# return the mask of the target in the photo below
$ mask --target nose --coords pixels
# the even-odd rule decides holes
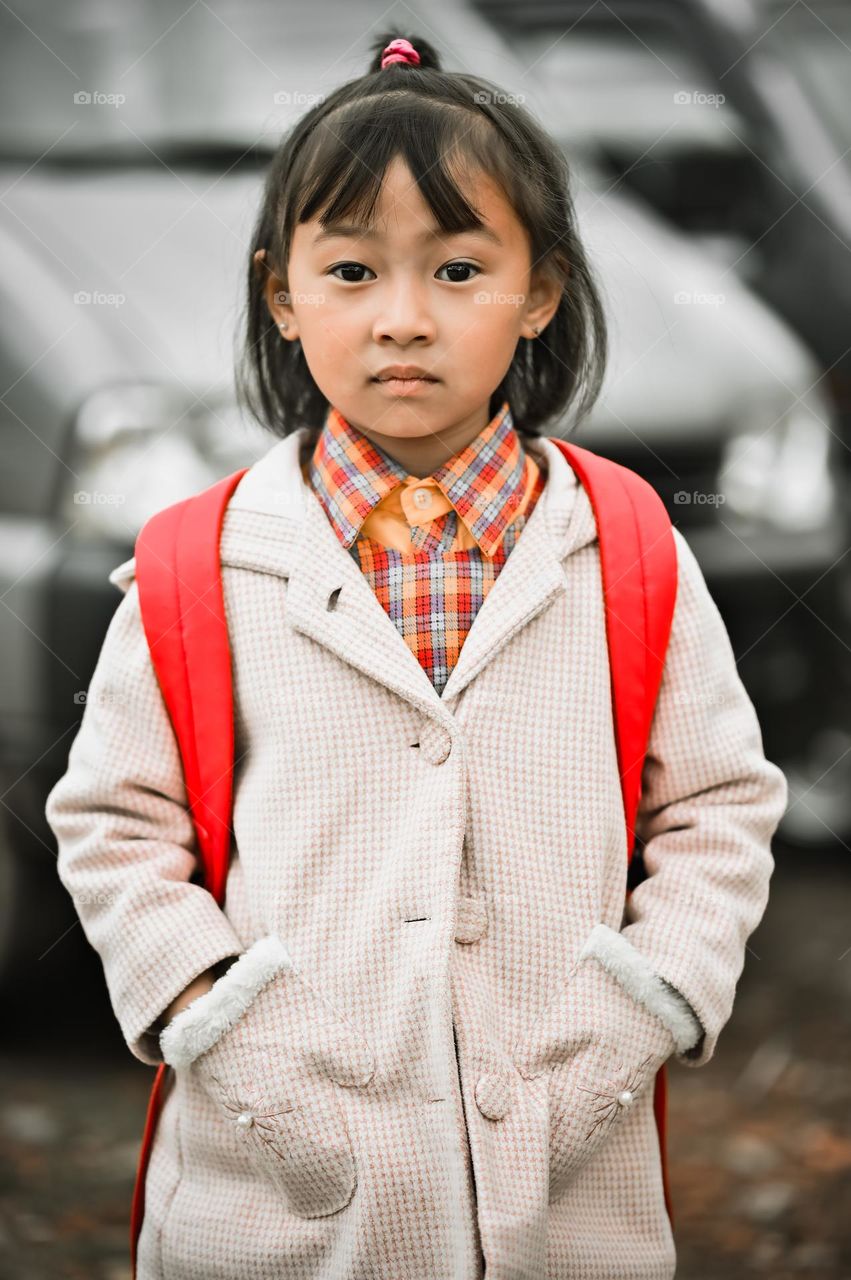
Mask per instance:
[[[402,276],[382,294],[382,303],[373,325],[373,340],[380,344],[391,340],[401,347],[418,340],[426,342],[433,341],[435,334],[435,323],[427,297],[427,292],[410,273]]]

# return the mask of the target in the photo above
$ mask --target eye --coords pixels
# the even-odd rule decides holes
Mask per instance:
[[[462,261],[458,261],[447,264],[438,271],[473,271],[480,274],[481,269],[474,264]],[[462,279],[454,278],[449,282],[462,283],[466,283],[468,278]]]
[[[369,271],[370,269],[361,264],[354,262],[346,262],[337,265],[329,269],[328,273],[333,275],[338,271],[342,270],[349,271]],[[359,283],[363,280],[346,277],[344,282],[355,283]],[[338,275],[336,278],[341,279]]]
[[[370,269],[359,263],[353,261],[337,264],[329,269],[328,273],[348,283],[363,283],[363,277],[353,277],[349,275],[342,277],[335,273],[340,272],[369,272],[374,275]],[[461,272],[474,272],[478,275],[482,269],[472,263],[459,260],[445,265],[438,271]],[[472,277],[468,276],[460,277],[456,275],[450,278],[449,282],[456,283],[466,283]]]

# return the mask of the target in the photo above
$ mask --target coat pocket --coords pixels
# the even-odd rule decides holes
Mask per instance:
[[[511,1057],[523,1078],[532,1079],[546,1073],[549,1114],[549,1189],[552,1202],[617,1129],[628,1124],[636,1103],[652,1084],[655,1074],[690,1030],[681,1008],[642,954],[619,932],[599,923],[591,932],[559,992],[516,1043]]]
[[[356,1163],[338,1088],[367,1085],[375,1070],[369,1043],[302,977],[277,934],[256,941],[205,993],[177,1015],[159,1036],[164,1058],[178,1071],[187,1071],[216,1104],[223,1122],[222,1144],[236,1144],[250,1166],[277,1189],[290,1212],[309,1219],[339,1212],[352,1199],[357,1181]]]

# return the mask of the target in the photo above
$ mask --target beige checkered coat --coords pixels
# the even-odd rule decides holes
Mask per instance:
[[[549,484],[477,616],[441,698],[388,617],[297,470],[303,431],[275,444],[241,481],[224,519],[221,556],[235,677],[234,851],[224,911],[191,877],[197,863],[178,752],[145,645],[132,560],[110,576],[125,592],[109,627],[65,774],[50,794],[46,813],[59,842],[59,874],[102,961],[112,1004],[130,1051],[144,1063],[175,1066],[151,1157],[137,1274],[140,1280],[474,1280],[548,1280],[666,1280],[675,1274],[675,1249],[665,1203],[652,1095],[656,1070],[670,1055],[687,1067],[706,1064],[731,1010],[747,941],[767,905],[772,837],[787,800],[785,777],[764,755],[756,714],[739,679],[728,637],[688,543],[676,532],[680,579],[672,636],[647,759],[640,822],[648,876],[626,903],[627,849],[615,747],[595,519],[584,488],[551,440],[529,445],[547,455]],[[241,958],[157,1037],[157,1018],[195,976],[228,955]]]

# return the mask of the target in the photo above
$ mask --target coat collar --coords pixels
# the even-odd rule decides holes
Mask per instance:
[[[301,473],[309,431],[303,427],[277,443],[245,473],[231,497],[223,522],[220,546],[222,564],[287,578],[287,616],[292,627],[403,697],[453,731],[453,701],[513,635],[567,589],[566,559],[598,537],[592,505],[570,464],[553,441],[543,436],[529,441],[525,447],[548,465],[548,481],[520,536],[478,612],[441,696],[390,619],[349,551],[342,546],[320,502]]]
[[[507,399],[483,430],[464,448],[457,452],[425,479],[433,481],[446,501],[441,503],[441,516],[450,506],[455,513],[442,531],[446,546],[452,539],[455,519],[463,520],[484,555],[492,557],[515,513],[529,482],[527,474],[528,463]],[[410,475],[405,468],[331,407],[311,458],[309,472],[310,482],[343,547],[351,548],[363,524],[373,510],[400,487],[415,488],[423,484],[423,479]],[[440,534],[431,532],[433,521],[420,518],[412,531],[412,543],[418,550],[433,544]]]

